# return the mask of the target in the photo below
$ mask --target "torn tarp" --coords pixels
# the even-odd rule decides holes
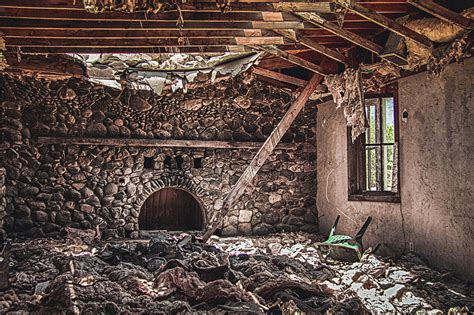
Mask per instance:
[[[219,55],[159,54],[73,54],[75,58],[82,60],[87,65],[89,80],[116,88],[123,88],[152,90],[159,95],[165,90],[175,91],[181,89],[185,91],[190,83],[197,82],[198,84],[213,83],[219,79],[233,77],[247,70],[260,59],[261,53],[250,53],[240,54],[227,53]]]

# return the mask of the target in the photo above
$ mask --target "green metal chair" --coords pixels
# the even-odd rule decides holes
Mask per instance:
[[[336,230],[340,217],[338,214],[331,230],[328,239],[323,242],[316,243],[319,255],[322,261],[325,261],[328,256],[336,260],[351,262],[359,261],[364,251],[362,241],[363,236],[372,220],[372,217],[369,216],[356,235],[353,237],[346,235],[336,235]]]

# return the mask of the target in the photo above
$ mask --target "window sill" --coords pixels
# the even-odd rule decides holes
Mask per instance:
[[[398,203],[400,203],[400,197],[399,195],[389,194],[354,194],[348,196],[348,200],[351,201],[358,201],[377,202]]]

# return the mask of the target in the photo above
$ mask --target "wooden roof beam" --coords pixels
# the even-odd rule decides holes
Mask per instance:
[[[281,35],[287,39],[292,41],[296,43],[300,43],[309,48],[325,56],[347,65],[349,66],[353,65],[351,59],[346,56],[319,43],[309,38],[302,36],[300,32],[291,30],[274,30],[277,34]]]
[[[196,38],[156,38],[152,37],[140,38],[107,39],[101,38],[82,38],[78,39],[58,38],[6,38],[6,46],[33,47],[148,47],[175,47],[184,46],[188,47],[195,46],[211,46],[234,45],[283,45],[292,43],[279,36],[273,36],[271,37],[244,37],[222,38],[208,38],[204,37]]]
[[[244,2],[240,0],[238,1],[231,1],[232,12],[258,12],[265,11],[288,12],[306,12],[333,13],[335,5],[332,1],[303,2],[293,1],[277,1],[255,2]],[[10,0],[0,4],[0,8],[14,8],[25,9],[46,10],[50,11],[59,10],[71,10],[84,11],[83,2],[76,0]],[[381,2],[380,0],[366,0],[361,4],[381,13],[405,13],[414,8],[407,3],[402,1]],[[181,11],[197,11],[220,12],[214,2],[193,1],[193,2],[180,4]]]
[[[414,41],[423,46],[431,50],[434,45],[432,41],[425,36],[419,33],[414,31],[407,27],[383,15],[361,5],[351,0],[333,0],[340,6],[347,9],[352,12],[361,16],[372,22],[381,26],[401,36]]]
[[[430,14],[440,19],[449,23],[455,24],[465,29],[474,29],[474,21],[448,9],[430,0],[408,0],[408,2],[417,8]]]
[[[352,32],[342,28],[335,24],[325,19],[319,15],[314,13],[309,13],[306,12],[302,13],[293,13],[297,16],[308,22],[318,26],[357,45],[366,49],[378,55],[383,52],[383,47],[367,39]]]
[[[262,68],[260,67],[255,66],[252,68],[252,72],[257,75],[283,82],[291,84],[299,87],[303,87],[306,86],[307,82],[306,80],[301,79],[281,73]]]
[[[320,66],[304,59],[298,56],[290,54],[286,51],[282,50],[275,46],[271,45],[264,45],[266,46],[251,47],[257,50],[262,50],[268,53],[278,57],[286,60],[296,65],[309,70],[318,74],[325,75],[330,74]]]

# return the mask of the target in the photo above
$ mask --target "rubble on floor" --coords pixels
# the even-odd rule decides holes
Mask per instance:
[[[360,261],[352,264],[330,261],[323,263],[319,260],[314,242],[321,239],[309,234],[280,234],[261,237],[211,238],[210,244],[201,244],[190,234],[173,235],[160,232],[150,240],[117,240],[101,242],[93,230],[88,238],[83,232],[76,234],[70,231],[64,239],[39,239],[14,242],[11,253],[10,288],[2,293],[0,299],[0,313],[26,312],[48,314],[67,311],[73,313],[156,313],[171,314],[187,312],[215,312],[256,314],[265,312],[282,314],[339,312],[344,313],[414,312],[435,314],[449,311],[465,312],[474,310],[474,294],[472,285],[465,284],[448,275],[431,270],[415,256],[406,256],[398,263],[366,253]]]

